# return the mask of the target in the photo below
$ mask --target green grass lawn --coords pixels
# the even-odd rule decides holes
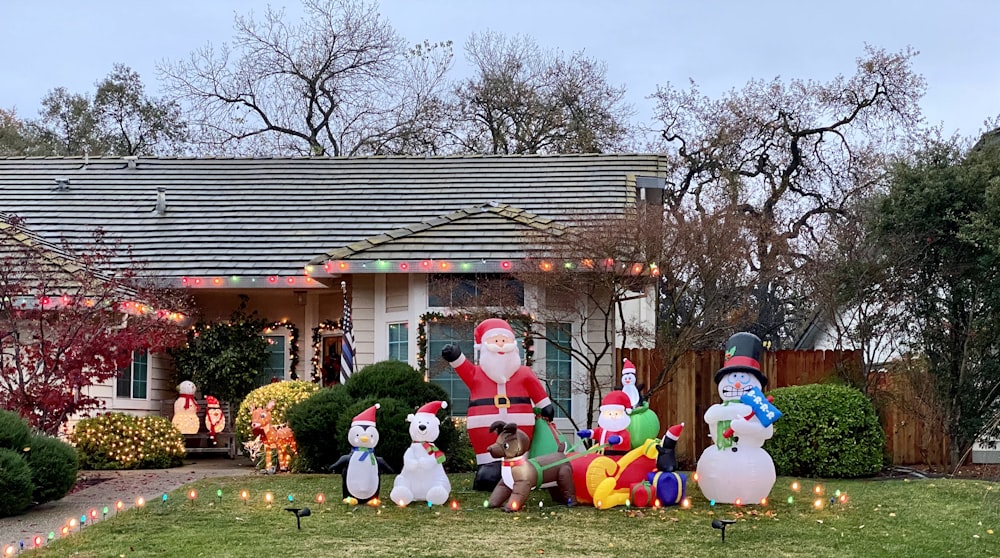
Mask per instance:
[[[946,479],[911,481],[815,481],[802,478],[799,492],[792,492],[792,478],[779,478],[766,505],[745,506],[711,505],[689,481],[690,508],[596,510],[589,506],[568,507],[552,505],[546,492],[535,493],[523,512],[512,514],[482,508],[486,493],[471,491],[471,475],[453,476],[453,495],[460,509],[412,504],[404,509],[387,502],[379,509],[342,504],[340,476],[314,475],[283,475],[203,480],[170,494],[167,504],[157,501],[99,522],[23,555],[38,557],[219,557],[248,558],[340,556],[551,557],[604,556],[663,557],[705,557],[729,554],[762,557],[975,557],[1000,556],[1000,483]],[[302,529],[297,531],[295,517],[284,510],[291,494],[296,506],[309,506],[313,515],[301,519]],[[711,527],[712,518],[735,519],[722,543],[719,531]],[[387,498],[393,477],[384,476],[382,495]],[[829,503],[839,489],[847,502]],[[193,502],[184,497],[192,487],[199,495]],[[318,492],[327,496],[324,505],[314,502]],[[266,505],[264,493],[272,492],[275,503]],[[818,483],[824,491],[820,498],[811,493]],[[250,493],[246,504],[238,496],[242,489]],[[817,498],[824,504],[818,509],[813,506]]]

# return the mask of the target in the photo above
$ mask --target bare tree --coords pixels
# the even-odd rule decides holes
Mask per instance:
[[[601,215],[585,216],[559,234],[541,233],[531,235],[530,241],[536,248],[527,260],[527,267],[516,276],[527,285],[531,285],[539,295],[535,319],[545,327],[565,327],[560,324],[571,324],[573,335],[568,343],[555,341],[550,334],[546,336],[547,350],[565,353],[585,372],[572,386],[572,392],[586,395],[586,427],[591,427],[604,394],[614,386],[615,377],[604,372],[613,361],[617,344],[627,345],[629,333],[647,339],[653,332],[634,323],[628,329],[616,327],[625,322],[623,306],[627,300],[655,296],[656,264],[662,242],[659,209],[642,205],[615,217]]]
[[[869,47],[852,77],[837,77],[827,83],[798,81],[755,81],[714,101],[703,97],[694,86],[685,91],[666,86],[655,92],[664,150],[672,160],[666,199],[669,207],[689,207],[705,215],[720,207],[738,209],[751,243],[751,270],[758,278],[752,298],[757,321],[751,330],[778,347],[792,338],[813,308],[798,271],[813,258],[816,248],[826,236],[831,222],[843,217],[845,205],[885,181],[885,162],[921,121],[918,105],[925,81],[911,69],[914,50],[891,53]]]
[[[676,363],[689,351],[721,347],[734,330],[745,328],[757,319],[751,300],[752,291],[757,282],[757,275],[751,263],[752,250],[751,238],[745,233],[742,215],[737,210],[721,208],[710,214],[676,208],[665,210],[661,237],[663,250],[657,255],[659,319],[656,330],[656,348],[662,358],[663,368],[652,375],[647,390],[651,394],[667,386],[673,380]]]
[[[461,151],[497,154],[588,153],[620,150],[630,138],[630,120],[634,110],[624,101],[625,89],[608,83],[605,63],[588,58],[580,51],[567,57],[560,52],[543,52],[531,38],[519,36],[509,38],[499,33],[472,34],[466,46],[466,55],[476,72],[476,76],[460,81],[455,88],[454,126],[453,133]]]
[[[441,97],[444,76],[451,63],[451,43],[425,43],[409,49],[373,4],[360,0],[304,0],[306,15],[299,24],[286,23],[283,11],[268,10],[260,22],[251,15],[235,17],[235,36],[232,47],[224,44],[217,52],[210,44],[194,52],[187,61],[161,64],[159,70],[168,90],[190,106],[191,121],[198,127],[198,141],[210,148],[240,154],[282,154],[348,156],[356,155],[436,152],[439,141]]]

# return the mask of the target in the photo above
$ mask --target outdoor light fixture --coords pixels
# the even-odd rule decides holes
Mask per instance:
[[[721,538],[722,542],[725,542],[725,531],[727,526],[731,524],[735,523],[735,520],[719,519],[714,519],[711,524],[714,529],[719,529],[721,532]]]
[[[297,527],[300,531],[301,528],[301,518],[306,517],[311,515],[311,510],[307,507],[302,508],[285,508],[285,510],[294,514],[296,518]]]

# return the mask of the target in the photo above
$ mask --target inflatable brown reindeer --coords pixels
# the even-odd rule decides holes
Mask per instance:
[[[571,505],[575,492],[570,461],[564,453],[556,452],[531,459],[527,457],[530,446],[530,440],[524,432],[518,429],[517,424],[497,421],[490,426],[489,432],[497,432],[497,441],[488,448],[489,454],[496,458],[502,458],[501,481],[493,491],[488,501],[489,507],[494,508],[500,507],[507,512],[522,510],[532,489],[548,486],[554,502]]]

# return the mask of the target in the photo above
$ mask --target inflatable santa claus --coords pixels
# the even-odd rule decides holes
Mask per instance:
[[[618,456],[625,455],[631,449],[631,441],[628,429],[630,424],[630,415],[632,411],[632,406],[628,396],[624,391],[616,390],[608,393],[602,400],[597,428],[578,431],[578,436],[584,439],[592,439],[598,445],[603,447],[602,454],[607,455]]]
[[[488,449],[497,437],[489,432],[490,425],[497,421],[517,424],[530,438],[533,434],[535,419],[534,408],[539,409],[540,415],[551,420],[554,415],[554,408],[543,385],[530,368],[522,364],[513,330],[506,320],[491,317],[479,323],[474,330],[475,349],[479,351],[479,364],[474,366],[465,356],[457,344],[446,345],[442,350],[442,356],[451,365],[470,391],[467,425],[470,440],[477,458],[477,471],[473,486],[475,490],[492,491],[500,479],[500,460],[490,455]]]

